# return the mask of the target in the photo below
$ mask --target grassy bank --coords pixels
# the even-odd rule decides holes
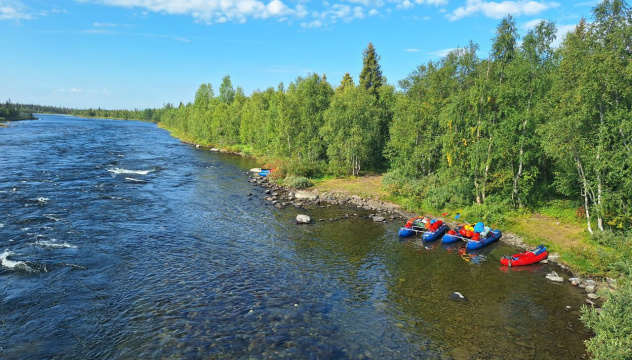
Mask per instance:
[[[608,246],[608,241],[602,242],[590,236],[586,229],[585,221],[577,216],[577,213],[570,202],[554,201],[532,211],[517,211],[489,216],[484,214],[485,222],[501,229],[506,233],[514,234],[530,247],[544,244],[551,252],[560,254],[560,263],[567,266],[575,273],[583,276],[604,277],[618,277],[625,266],[612,264],[621,258],[627,250],[621,246],[613,248]],[[443,217],[449,221],[456,222],[453,218],[456,213],[461,213],[460,221],[476,222],[481,219],[481,213],[474,208],[454,209],[427,209],[422,207],[420,203],[405,197],[392,195],[383,187],[381,174],[351,178],[327,178],[312,180],[314,184],[310,189],[326,192],[336,192],[392,202],[399,205],[406,211],[438,217]]]

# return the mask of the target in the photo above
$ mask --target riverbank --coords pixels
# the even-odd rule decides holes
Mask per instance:
[[[430,213],[418,213],[407,211],[397,204],[388,200],[388,194],[381,185],[381,175],[372,175],[364,177],[349,179],[339,179],[317,180],[315,186],[302,190],[292,189],[269,181],[265,178],[257,176],[248,180],[255,185],[265,187],[266,200],[273,206],[280,208],[291,206],[299,208],[314,206],[335,205],[355,209],[369,210],[372,214],[368,216],[374,221],[401,223],[414,216],[421,215],[442,220],[454,228],[458,223],[449,215],[443,216]],[[541,214],[532,214],[516,220],[519,224],[522,232],[533,231],[537,236],[527,234],[526,236],[511,231],[512,227],[503,230],[501,241],[522,250],[533,249],[534,241],[556,244],[556,248],[577,249],[582,243],[583,230],[579,225],[563,223],[557,219]],[[599,278],[575,268],[568,264],[560,253],[550,252],[547,261],[559,266],[559,274],[555,272],[546,275],[549,280],[555,282],[564,282],[577,287],[586,295],[586,304],[598,308],[602,305],[604,300],[598,293],[616,290],[616,280],[609,278]],[[317,221],[337,221],[342,219],[313,219]],[[355,216],[351,210],[349,216]]]
[[[444,216],[415,209],[406,209],[382,187],[382,175],[368,175],[360,177],[342,179],[338,178],[320,179],[312,179],[315,185],[303,190],[296,190],[259,177],[249,180],[255,185],[267,187],[265,200],[278,208],[292,206],[300,208],[309,205],[319,205],[326,204],[373,211],[371,217],[374,221],[399,222],[403,224],[406,220],[414,216],[421,215],[442,220],[453,227],[458,224],[453,218],[454,214]],[[599,307],[604,299],[594,294],[602,290],[613,291],[616,286],[616,280],[598,276],[568,260],[570,257],[579,258],[586,253],[595,253],[597,250],[590,247],[586,242],[587,235],[581,225],[540,213],[523,214],[513,219],[512,224],[502,225],[503,235],[500,240],[521,250],[531,249],[540,244],[545,244],[549,249],[549,257],[546,261],[551,262],[559,266],[563,281],[583,289],[587,295],[586,304]],[[244,156],[251,156],[238,150],[228,149],[197,143],[158,124],[184,143],[213,152]],[[552,273],[550,278],[559,281],[560,277]],[[340,219],[317,219],[321,221],[336,221]]]

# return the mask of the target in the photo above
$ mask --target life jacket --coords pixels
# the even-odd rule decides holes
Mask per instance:
[[[443,221],[439,220],[433,222],[432,223],[429,230],[432,231],[437,231],[439,227],[441,227],[443,225]]]

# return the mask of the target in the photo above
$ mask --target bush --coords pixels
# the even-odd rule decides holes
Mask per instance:
[[[463,210],[463,218],[472,221],[482,221],[490,226],[495,225],[493,228],[506,222],[508,211],[512,208],[509,199],[502,200],[500,197],[490,196],[486,198],[484,203],[480,205],[475,204]]]
[[[327,164],[323,161],[318,161],[296,160],[288,159],[281,167],[283,172],[289,176],[312,178],[320,178],[326,174]]]
[[[600,248],[598,260],[599,264],[606,273],[614,273],[618,274],[625,273],[628,269],[632,269],[632,240],[629,235],[627,236],[622,235],[609,230],[603,232],[597,231],[591,236],[591,240]]]
[[[383,179],[384,186],[392,193],[407,198],[411,198],[425,208],[436,210],[450,209],[459,208],[465,206],[471,202],[472,182],[450,170],[439,173],[435,173],[419,178],[412,178],[403,176],[397,169],[386,174]]]
[[[607,299],[603,306],[600,314],[595,309],[584,306],[581,311],[581,318],[585,325],[595,333],[594,337],[586,341],[587,350],[591,353],[594,359],[599,360],[627,360],[632,359],[632,280],[629,273],[632,269],[628,269],[628,275],[624,278],[619,280],[619,287],[617,292],[609,294]]]
[[[290,176],[286,178],[285,178],[283,182],[283,184],[289,187],[296,189],[302,189],[310,187],[313,185],[307,178],[303,177],[300,177]]]

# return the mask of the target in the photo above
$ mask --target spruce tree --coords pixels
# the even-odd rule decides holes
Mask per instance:
[[[345,74],[342,80],[341,81],[340,86],[336,89],[339,91],[343,91],[348,88],[355,88],[355,84],[353,80],[353,79],[349,73],[345,73]]]
[[[378,62],[381,58],[377,54],[375,49],[372,43],[369,43],[367,48],[363,52],[363,68],[360,75],[360,86],[366,89],[372,94],[377,96],[378,90],[383,84],[381,68]]]

